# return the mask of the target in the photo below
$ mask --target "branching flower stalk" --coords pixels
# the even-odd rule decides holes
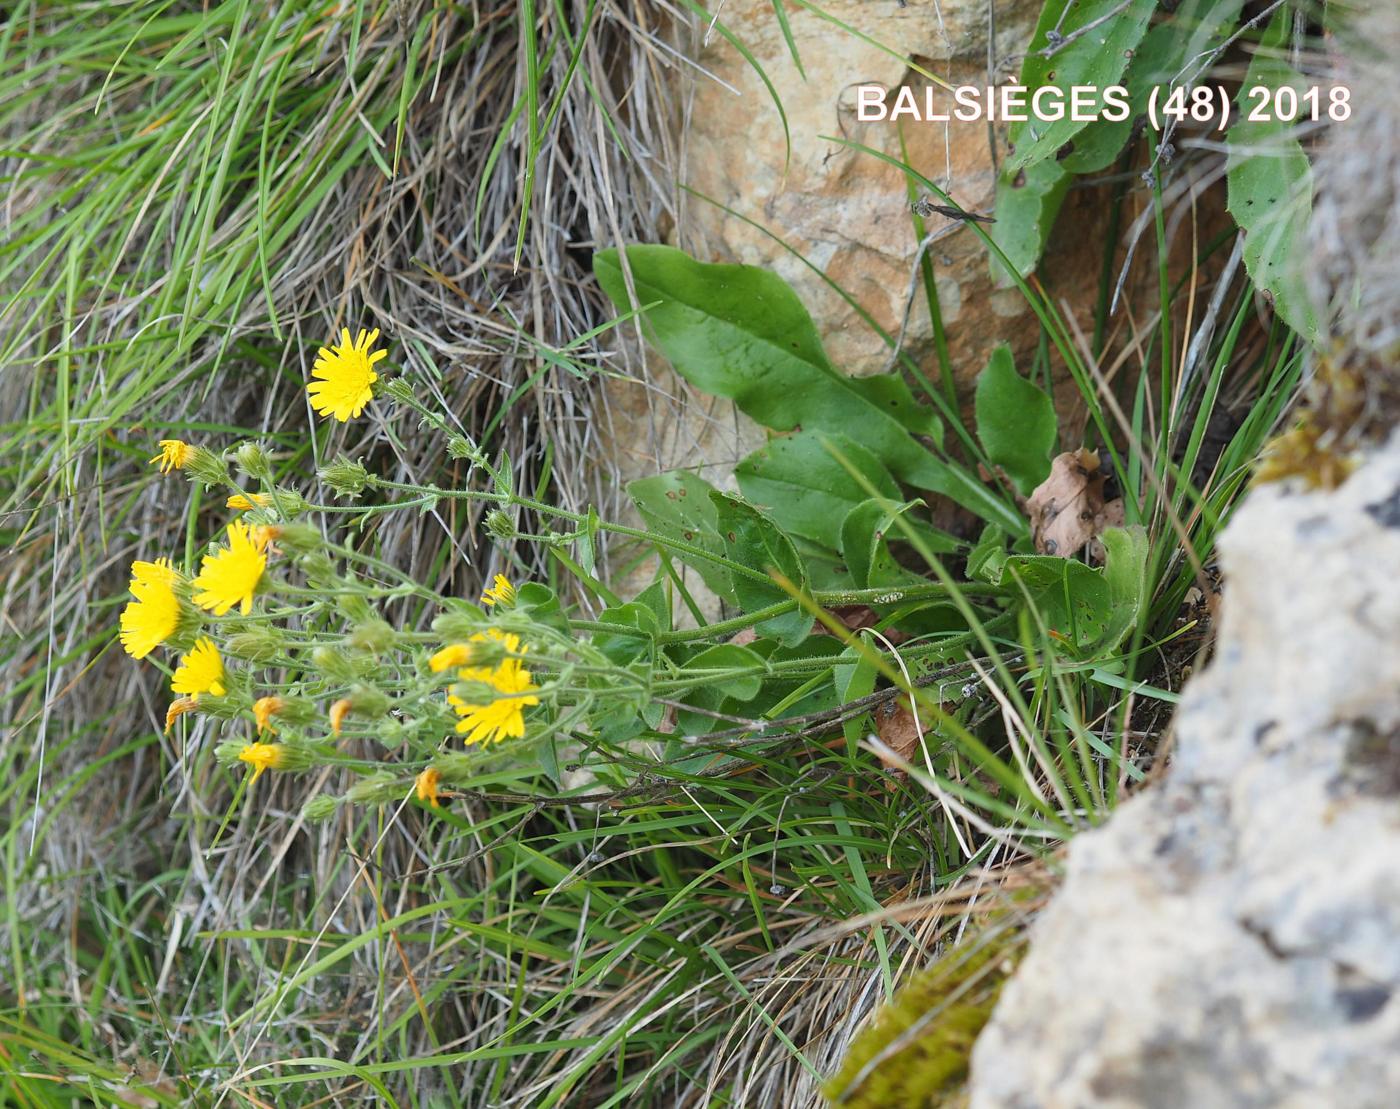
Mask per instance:
[[[308,393],[318,413],[338,421],[353,419],[378,400],[391,400],[445,437],[447,454],[470,464],[464,489],[387,480],[361,461],[339,458],[320,470],[321,482],[349,501],[383,493],[384,502],[321,505],[274,478],[272,459],[258,443],[230,447],[163,440],[152,464],[201,482],[228,514],[218,538],[183,567],[163,558],[133,566],[132,598],[121,618],[123,648],[138,659],[163,647],[178,654],[167,728],[201,721],[216,734],[219,761],[255,782],[322,766],[339,768],[355,777],[343,795],[307,798],[308,817],[326,817],[341,803],[381,803],[413,797],[429,811],[508,768],[527,779],[566,756],[588,767],[591,781],[622,790],[651,764],[625,745],[632,736],[664,741],[680,713],[721,720],[748,719],[713,710],[715,691],[750,691],[772,682],[789,691],[753,726],[764,740],[782,736],[782,713],[829,682],[835,657],[828,647],[781,655],[725,645],[732,637],[808,609],[819,614],[831,606],[912,606],[950,599],[951,582],[923,582],[882,589],[811,590],[692,628],[672,627],[669,612],[634,603],[585,619],[566,610],[549,587],[497,574],[477,600],[444,596],[365,546],[366,522],[384,514],[429,507],[445,499],[489,505],[483,528],[492,540],[539,542],[559,550],[606,535],[637,541],[661,552],[709,562],[734,578],[773,587],[771,574],[682,539],[562,509],[514,490],[507,471],[417,399],[405,380],[378,375],[377,332],[344,330],[339,345],[322,349]],[[920,672],[956,656],[1009,620],[1007,612],[979,631],[940,635],[903,646],[904,665]],[[431,627],[396,627],[381,615],[381,606],[412,601],[431,613]],[[565,529],[532,536],[517,529],[511,512],[560,522]],[[1008,592],[999,586],[973,583],[962,590],[995,606]],[[358,540],[337,536],[334,520],[355,513]],[[857,661],[872,649],[848,637],[847,657]]]

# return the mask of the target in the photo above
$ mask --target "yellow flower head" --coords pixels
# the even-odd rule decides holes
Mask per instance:
[[[175,721],[182,715],[196,708],[197,702],[194,697],[182,697],[173,701],[167,709],[165,724],[165,733],[169,733]]]
[[[358,417],[372,398],[372,384],[379,379],[372,365],[388,355],[386,350],[370,351],[380,334],[378,329],[367,332],[361,328],[353,343],[348,329],[341,329],[341,343],[330,348],[320,347],[312,372],[315,379],[306,387],[313,409],[321,416],[332,416],[342,422]]]
[[[256,492],[249,494],[239,493],[229,497],[226,502],[226,507],[230,509],[245,511],[256,507],[260,508],[269,506],[272,502],[271,495]]]
[[[275,733],[276,729],[270,724],[271,718],[283,709],[285,702],[278,696],[267,696],[257,700],[252,707],[259,735],[265,730]]]
[[[160,454],[148,461],[152,463],[160,463],[160,473],[168,474],[174,470],[183,468],[194,452],[194,448],[183,441],[176,439],[159,440]]]
[[[226,691],[223,682],[225,671],[220,655],[213,641],[207,637],[201,637],[195,644],[191,651],[182,657],[172,680],[172,691],[178,694],[185,694],[196,700],[199,694],[206,692],[222,697]]]
[[[504,607],[509,607],[514,604],[516,597],[516,590],[510,581],[502,574],[496,574],[492,586],[483,593],[481,601],[488,606],[493,606],[500,604]]]
[[[333,735],[340,736],[344,718],[351,712],[353,705],[351,700],[342,698],[333,703],[329,711],[329,719]]]
[[[133,658],[141,659],[176,631],[180,615],[180,604],[174,588],[180,578],[166,559],[153,562],[137,561],[132,563],[132,579],[129,587],[134,600],[127,603],[120,617],[120,639],[123,647]]]
[[[438,770],[430,766],[422,771],[416,778],[416,795],[419,801],[430,804],[435,808],[439,806],[441,775]]]
[[[433,673],[439,673],[446,669],[464,666],[471,662],[475,653],[470,645],[462,643],[452,643],[442,648],[429,659],[430,667]]]
[[[282,744],[254,742],[244,746],[238,755],[238,759],[254,767],[254,772],[248,784],[252,784],[268,769],[280,769],[286,765],[287,750]]]
[[[239,520],[228,525],[228,546],[202,558],[201,569],[193,584],[197,591],[194,596],[195,603],[219,616],[225,615],[237,604],[245,615],[250,612],[255,590],[266,569],[266,540]]]
[[[490,686],[503,695],[484,705],[469,704],[455,695],[449,695],[448,702],[462,718],[456,725],[456,731],[465,736],[467,744],[495,742],[507,737],[520,738],[525,734],[523,711],[527,707],[539,704],[539,699],[532,695],[538,688],[532,682],[532,674],[524,669],[520,658],[507,657],[494,667],[467,667],[459,671],[460,680],[479,682]],[[494,640],[512,655],[523,655],[529,650],[515,634],[488,629],[485,633],[474,634],[469,641],[484,643]]]

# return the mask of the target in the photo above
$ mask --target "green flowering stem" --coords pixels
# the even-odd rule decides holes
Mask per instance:
[[[396,482],[370,475],[368,484],[377,487],[445,499],[489,502],[501,507],[518,507],[564,520],[572,524],[589,526],[590,516],[562,509],[537,500],[510,492],[494,492],[467,490],[444,490],[437,487]],[[641,540],[676,552],[722,565],[732,573],[757,581],[770,583],[767,574],[694,545],[621,524],[599,521],[597,525],[598,530]]]
[[[794,600],[784,600],[723,621],[706,624],[696,628],[654,633],[633,626],[594,621],[573,621],[570,626],[578,630],[655,640],[660,645],[687,642],[735,633],[766,620],[795,610],[799,604]],[[822,606],[901,604],[948,596],[948,591],[941,583],[931,583],[925,586],[904,587],[896,589],[874,589],[814,592],[811,596],[815,603]],[[970,583],[963,587],[965,592],[991,597],[1011,595],[1007,587]]]

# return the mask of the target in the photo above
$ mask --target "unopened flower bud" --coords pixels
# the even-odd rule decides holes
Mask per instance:
[[[392,701],[383,691],[361,682],[352,687],[347,699],[350,703],[352,712],[364,717],[378,717],[387,714],[392,707]]]
[[[308,823],[316,824],[323,823],[333,817],[339,807],[340,799],[334,796],[326,794],[318,794],[308,799],[303,806],[301,814],[303,819]]]
[[[466,704],[472,706],[488,705],[500,699],[501,693],[495,686],[488,682],[469,680],[462,680],[454,683],[451,687],[451,694]]]
[[[388,622],[376,617],[372,617],[356,625],[347,640],[354,649],[373,655],[383,654],[395,646],[398,638],[395,630]]]
[[[479,449],[469,438],[461,434],[452,434],[447,441],[447,450],[450,458],[480,462],[481,456]]]
[[[225,652],[234,657],[256,664],[264,664],[273,660],[282,648],[284,640],[282,633],[272,625],[260,624],[251,626],[244,630],[230,636],[224,644]]]
[[[185,472],[190,479],[197,480],[210,487],[226,486],[233,483],[227,459],[220,453],[216,453],[202,447],[192,447],[184,467]]]
[[[340,596],[339,603],[340,609],[348,621],[352,623],[360,623],[374,618],[376,613],[366,598],[359,594],[351,593]]]
[[[273,478],[270,458],[262,446],[256,442],[246,441],[238,446],[235,452],[235,460],[240,470],[249,477],[271,483]]]
[[[484,614],[455,610],[442,613],[433,620],[432,629],[435,634],[445,641],[466,641],[474,634],[479,633],[485,622]]]
[[[351,682],[359,676],[357,668],[349,657],[342,651],[337,648],[323,645],[314,649],[311,656],[312,666],[322,674],[338,683]]]
[[[353,803],[384,803],[400,799],[404,791],[396,776],[390,772],[381,771],[361,779],[349,788],[345,795],[345,799]]]
[[[369,482],[369,474],[365,467],[358,461],[340,455],[332,462],[319,471],[319,478],[336,493],[353,499],[361,494]]]
[[[281,548],[290,553],[300,555],[319,550],[324,544],[323,536],[315,527],[302,523],[284,523],[279,525],[278,544]]]
[[[494,509],[487,513],[485,520],[485,528],[491,535],[500,540],[511,540],[515,538],[517,533],[514,525],[506,513],[498,509]]]
[[[396,377],[382,383],[382,395],[402,404],[412,404],[415,398],[412,386],[402,377]]]

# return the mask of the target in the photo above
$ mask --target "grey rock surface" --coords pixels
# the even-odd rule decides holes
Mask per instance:
[[[1034,926],[1031,949],[975,1048],[970,1088],[972,1109],[1060,1109],[1064,1107],[1394,1107],[1400,1102],[1400,707],[1400,435],[1334,492],[1309,493],[1276,485],[1252,492],[1220,543],[1227,585],[1215,658],[1188,686],[1178,718],[1176,755],[1164,784],[1125,803],[1103,828],[1077,838],[1069,849],[1064,886]]]

